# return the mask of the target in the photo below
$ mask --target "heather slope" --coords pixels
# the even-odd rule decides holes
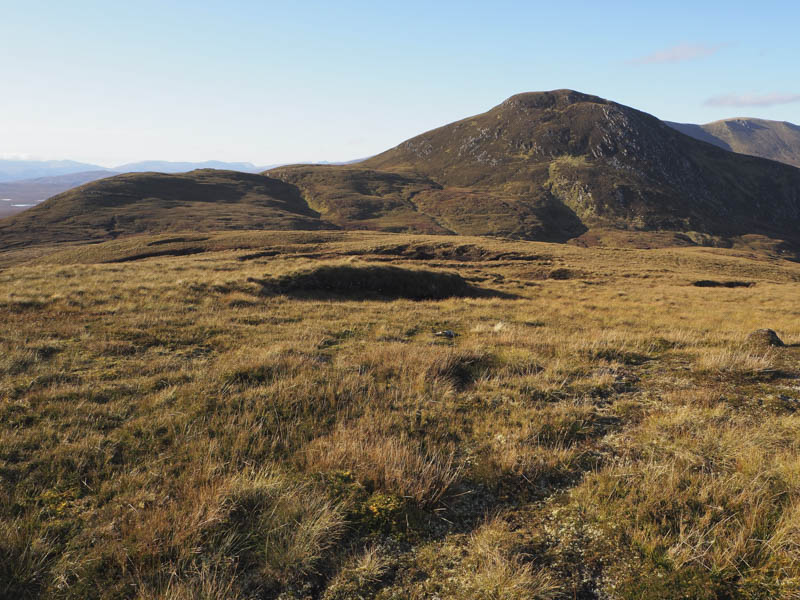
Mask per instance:
[[[84,185],[59,195],[23,213],[0,222],[0,247],[47,242],[101,240],[129,234],[177,231],[207,231],[239,229],[323,229],[336,227],[320,220],[317,213],[308,206],[293,186],[265,176],[231,171],[198,170],[187,173],[170,175],[155,173],[125,174]]]
[[[396,232],[411,231],[429,233],[452,233],[430,216],[419,211],[415,199],[422,193],[431,193],[442,188],[427,178],[348,166],[335,166],[297,165],[270,170],[269,175],[296,186],[310,206],[324,215],[325,219],[347,229],[370,229]]]
[[[299,187],[310,204],[342,227],[435,232],[437,227],[459,235],[495,235],[530,240],[566,241],[593,229],[696,232],[721,236],[760,234],[779,239],[794,239],[800,219],[800,172],[775,162],[730,153],[682,134],[646,113],[600,98],[568,90],[516,95],[489,111],[422,134],[353,167],[293,166],[267,172]],[[374,180],[405,180],[399,197],[397,185],[374,186]],[[404,228],[396,225],[398,211],[404,214]]]
[[[784,165],[729,153],[682,135],[651,115],[599,98],[567,90],[523,94],[514,96],[488,112],[417,136],[382,154],[365,161],[362,166],[424,175],[444,186],[465,187],[507,194],[535,206],[545,198],[558,200],[588,226],[609,226],[627,229],[654,229],[697,230],[728,235],[755,231],[788,233],[786,224],[796,227],[800,216],[800,173]]]
[[[115,175],[116,173],[104,171],[91,171],[61,175],[20,180],[9,182],[0,182],[0,218],[17,214],[35,204],[80,185]]]

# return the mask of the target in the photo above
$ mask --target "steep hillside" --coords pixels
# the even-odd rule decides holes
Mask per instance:
[[[413,195],[413,210],[432,217],[439,226],[458,234],[495,235],[557,241],[579,236],[589,228],[692,231],[723,235],[758,233],[781,237],[793,237],[800,221],[800,172],[775,162],[732,154],[681,134],[650,115],[606,100],[567,90],[516,95],[486,113],[427,132],[358,165],[358,172],[308,166],[273,170],[268,173],[297,185],[324,216],[337,213],[343,201],[337,176],[348,180],[347,205],[362,205],[362,199],[378,215],[394,201],[394,192],[376,197],[375,189],[359,196],[360,185],[380,171],[432,183]],[[331,182],[330,189],[319,182]]]
[[[588,226],[604,225],[625,228],[695,230],[728,234],[759,230],[783,230],[788,221],[796,227],[800,218],[800,173],[783,165],[724,152],[680,134],[648,114],[592,96],[565,90],[517,95],[486,113],[421,135],[365,162],[364,166],[424,174],[445,186],[463,186],[512,194],[524,203],[539,204],[542,198],[554,198],[569,208]]]
[[[308,207],[294,186],[266,176],[229,171],[197,170],[189,173],[172,175],[153,173],[127,174],[89,183],[54,197],[22,214],[0,221],[0,248],[32,243],[108,239],[125,234],[190,230],[203,231],[239,229],[327,229],[336,227],[319,219],[317,213]]]
[[[785,163],[800,168],[800,127],[792,123],[750,118],[732,118],[701,125],[666,122],[673,128],[697,139],[708,142],[730,151],[764,158]]]

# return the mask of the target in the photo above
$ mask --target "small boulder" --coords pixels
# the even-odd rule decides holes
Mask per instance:
[[[755,347],[784,347],[785,345],[776,332],[770,329],[759,329],[749,334],[746,341],[747,345]]]
[[[454,338],[459,334],[457,334],[451,330],[442,330],[444,331],[440,331],[434,332],[434,336],[439,337],[444,337],[452,339]]]

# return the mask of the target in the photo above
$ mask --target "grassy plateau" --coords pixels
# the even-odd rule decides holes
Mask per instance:
[[[681,247],[648,249],[579,246],[482,238],[333,231],[137,235],[96,244],[36,247],[0,253],[0,598],[195,599],[521,599],[799,599],[800,586],[800,265],[748,248]],[[775,348],[746,342],[750,331],[773,328],[787,345]]]

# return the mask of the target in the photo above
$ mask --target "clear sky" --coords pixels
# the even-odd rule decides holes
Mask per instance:
[[[374,154],[428,129],[487,110],[516,92],[567,88],[596,94],[646,111],[668,120],[699,123],[739,115],[800,122],[800,3],[796,0],[729,1],[490,1],[268,1],[149,0],[123,1],[0,0],[0,157],[22,156],[86,161],[107,166],[144,159],[250,161],[260,165],[295,161],[348,160]]]

